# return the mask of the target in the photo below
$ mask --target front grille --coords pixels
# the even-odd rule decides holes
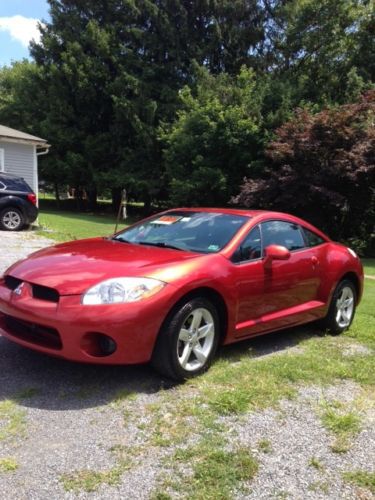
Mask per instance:
[[[59,302],[59,295],[58,291],[52,288],[47,287],[31,283],[33,297],[37,299],[56,303]],[[8,275],[4,277],[6,286],[10,289],[14,290],[23,282],[21,279]]]
[[[22,280],[19,279],[9,275],[6,275],[4,279],[6,285],[9,289],[14,290],[22,283]]]
[[[39,345],[58,350],[62,349],[62,343],[58,332],[56,329],[19,319],[11,316],[5,315],[5,323],[7,328],[12,335],[23,340]]]
[[[32,287],[33,297],[42,300],[53,302],[58,302],[59,300],[59,294],[56,290],[51,288],[38,285],[32,285]]]

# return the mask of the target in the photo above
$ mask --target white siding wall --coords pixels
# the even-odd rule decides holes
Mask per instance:
[[[0,141],[0,149],[4,149],[4,160],[5,172],[23,177],[30,186],[35,190],[36,180],[34,169],[34,145],[29,145]]]

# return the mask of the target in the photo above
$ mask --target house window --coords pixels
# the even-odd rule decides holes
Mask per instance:
[[[0,149],[0,172],[4,172],[5,170],[4,153],[4,149]]]

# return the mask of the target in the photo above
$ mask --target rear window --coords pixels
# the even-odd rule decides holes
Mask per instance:
[[[11,177],[7,178],[3,178],[0,182],[2,182],[6,185],[6,189],[10,191],[14,191],[28,193],[32,192],[31,188],[28,185],[24,179],[15,177],[16,178],[12,178]],[[1,185],[0,183],[0,187],[1,189]]]
[[[167,213],[159,215],[147,221],[143,221],[115,236],[115,239],[135,244],[165,247],[174,247],[178,249],[204,253],[214,253],[220,251],[233,237],[236,233],[250,218],[246,216],[226,214],[212,212],[176,211],[172,211]]]

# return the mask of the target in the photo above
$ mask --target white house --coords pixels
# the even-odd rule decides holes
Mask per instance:
[[[19,176],[24,178],[37,195],[38,193],[38,155],[47,154],[50,146],[45,139],[40,138],[8,127],[0,125],[0,172],[5,172]]]

